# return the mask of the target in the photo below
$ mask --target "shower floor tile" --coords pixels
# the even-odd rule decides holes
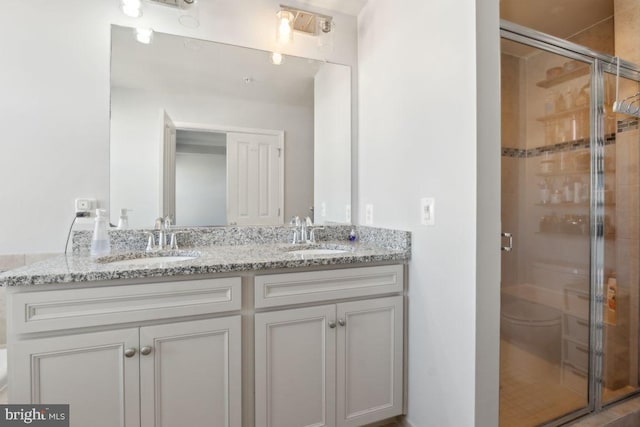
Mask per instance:
[[[507,341],[501,340],[500,385],[500,427],[526,427],[539,425],[581,408],[587,405],[586,389],[580,394],[565,386],[561,382],[560,366],[523,350]]]

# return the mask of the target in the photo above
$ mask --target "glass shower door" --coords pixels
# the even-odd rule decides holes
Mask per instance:
[[[603,74],[604,131],[605,139],[603,154],[604,170],[602,188],[602,208],[604,216],[604,268],[602,274],[602,351],[601,394],[603,404],[610,403],[638,390],[638,344],[640,265],[640,164],[638,116],[613,112],[613,103],[616,97],[620,100],[627,99],[626,103],[632,105],[628,112],[633,112],[640,107],[640,100],[637,96],[640,86],[637,81],[623,77],[617,78],[615,66],[606,63],[607,72]]]
[[[592,62],[544,50],[503,39],[501,60],[502,94],[502,229],[514,235],[513,250],[502,254],[501,306],[500,425],[521,427],[560,423],[570,415],[589,412],[590,335],[591,179],[591,134]]]

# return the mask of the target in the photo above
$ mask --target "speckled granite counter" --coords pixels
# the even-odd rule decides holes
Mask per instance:
[[[403,262],[410,258],[410,233],[402,231],[357,227],[358,241],[348,242],[349,226],[329,226],[324,229],[320,241],[312,247],[345,250],[340,253],[312,255],[293,254],[289,251],[312,246],[283,243],[287,241],[292,228],[284,227],[228,227],[181,229],[171,230],[180,232],[180,250],[147,254],[142,250],[146,242],[143,230],[111,231],[112,253],[109,257],[96,260],[89,258],[87,249],[91,234],[87,232],[79,232],[74,235],[73,253],[67,256],[60,256],[0,274],[0,286],[16,286],[178,276],[274,269],[384,262]],[[192,259],[172,262],[158,262],[157,255],[196,256]],[[150,263],[134,264],[112,264],[105,262],[150,257]]]

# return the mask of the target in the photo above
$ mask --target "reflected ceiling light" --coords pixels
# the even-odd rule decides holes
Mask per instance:
[[[272,52],[271,57],[271,63],[275,65],[279,65],[282,64],[283,59],[283,55],[280,53],[276,52]]]
[[[153,36],[153,30],[150,28],[136,28],[135,32],[136,38],[137,41],[144,44],[149,44],[152,42]]]
[[[130,17],[137,18],[142,16],[142,7],[141,0],[121,0],[121,9],[124,14]]]
[[[291,12],[287,10],[281,10],[276,14],[278,19],[276,39],[278,43],[285,44],[291,42],[293,39],[293,22],[296,16]]]

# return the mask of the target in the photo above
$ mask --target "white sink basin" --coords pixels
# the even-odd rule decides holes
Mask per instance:
[[[320,249],[304,249],[288,251],[288,253],[292,254],[301,255],[327,255],[344,253],[348,252],[347,250],[337,249],[324,249],[318,248]]]
[[[151,257],[146,257],[120,260],[104,263],[113,266],[122,266],[145,265],[157,265],[176,262],[191,260],[197,258],[197,256],[155,256]]]

